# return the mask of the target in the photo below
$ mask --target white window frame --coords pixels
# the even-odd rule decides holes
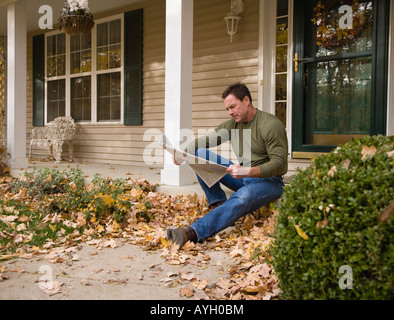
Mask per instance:
[[[74,78],[89,76],[91,77],[91,121],[78,121],[78,124],[83,125],[101,125],[116,124],[120,125],[124,123],[124,40],[124,15],[122,14],[112,16],[95,20],[95,25],[91,32],[92,39],[91,54],[91,71],[72,75],[70,71],[71,58],[70,36],[66,34],[66,57],[65,74],[66,75],[48,78],[47,73],[47,64],[48,60],[47,53],[47,38],[61,33],[61,31],[54,31],[46,33],[45,38],[45,119],[45,123],[48,123],[48,119],[47,115],[48,111],[48,102],[47,98],[48,94],[48,90],[47,85],[48,81],[52,81],[65,79],[65,91],[66,99],[65,112],[66,116],[71,116],[71,79]],[[121,66],[118,68],[103,70],[97,70],[97,24],[113,21],[113,20],[121,19]],[[98,121],[97,108],[98,108],[97,93],[97,76],[101,74],[117,73],[120,72],[121,76],[121,96],[120,121]]]
[[[258,109],[275,115],[276,83],[276,41],[277,7],[277,0],[260,0],[259,25],[259,75],[258,98]],[[293,29],[294,0],[289,0],[288,15],[288,44],[287,91],[287,124],[286,129],[288,137],[290,156],[292,148],[292,113],[293,91],[293,53],[294,49],[293,36]]]

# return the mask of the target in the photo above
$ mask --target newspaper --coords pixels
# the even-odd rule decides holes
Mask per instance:
[[[213,186],[224,177],[227,173],[227,167],[210,161],[202,158],[197,157],[186,152],[174,148],[168,140],[168,138],[163,134],[159,140],[159,144],[168,152],[172,155],[179,164],[188,164],[195,172],[205,183],[210,189]]]

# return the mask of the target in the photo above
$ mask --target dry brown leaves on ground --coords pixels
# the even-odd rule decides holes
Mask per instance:
[[[58,212],[47,214],[42,223],[58,223],[75,228],[73,233],[62,236],[59,232],[59,238],[56,242],[50,241],[40,247],[29,245],[29,221],[17,212],[7,215],[0,213],[2,221],[9,224],[16,222],[13,233],[6,235],[21,239],[21,246],[14,256],[30,257],[39,254],[52,263],[61,263],[67,258],[78,259],[75,247],[80,242],[112,248],[116,248],[118,243],[114,239],[119,238],[148,250],[159,250],[166,264],[177,266],[196,265],[202,268],[211,260],[210,253],[216,251],[226,252],[234,262],[226,271],[229,276],[221,278],[213,285],[208,279],[199,279],[192,273],[169,274],[162,282],[179,287],[179,296],[196,299],[248,299],[269,300],[279,296],[278,280],[272,268],[268,252],[272,241],[276,212],[265,208],[238,221],[236,225],[202,243],[195,244],[190,242],[181,248],[166,239],[166,231],[169,227],[173,228],[189,226],[194,219],[201,217],[208,212],[205,199],[194,195],[172,197],[156,192],[144,192],[134,188],[127,193],[134,205],[124,218],[123,223],[118,223],[114,217],[109,214],[97,221],[95,217],[88,218],[85,213],[77,212],[67,216]],[[27,197],[23,190],[19,194],[10,194],[7,188],[7,182],[3,181],[2,197],[23,200],[34,206],[42,205]],[[149,222],[138,214],[143,203],[150,202],[150,208],[147,210],[150,218]],[[47,292],[53,294],[60,290],[61,284]],[[148,184],[148,182],[140,179],[138,184]],[[6,277],[0,274],[0,281],[6,281]]]

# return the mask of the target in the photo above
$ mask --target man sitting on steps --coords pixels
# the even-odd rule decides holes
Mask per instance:
[[[216,184],[210,188],[198,177],[199,182],[206,195],[209,205],[212,209],[209,213],[186,228],[167,230],[167,237],[181,247],[189,241],[196,243],[213,236],[233,224],[242,217],[259,209],[270,202],[281,197],[284,185],[283,178],[288,169],[288,142],[285,128],[281,121],[273,115],[258,110],[253,107],[251,94],[247,86],[241,83],[237,83],[227,88],[223,94],[224,104],[229,114],[232,119],[221,124],[213,133],[201,138],[197,139],[187,147],[187,152],[197,156],[228,167],[227,174]],[[229,140],[239,161],[240,165],[235,164],[208,150],[208,148],[217,146]],[[221,189],[220,182],[235,192],[227,199],[225,192]],[[175,160],[175,164],[179,165]]]

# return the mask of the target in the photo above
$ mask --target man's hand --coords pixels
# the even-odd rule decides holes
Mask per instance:
[[[228,173],[234,178],[239,180],[247,177],[256,178],[261,178],[261,171],[259,168],[255,167],[243,167],[239,165],[231,165],[227,170]]]

